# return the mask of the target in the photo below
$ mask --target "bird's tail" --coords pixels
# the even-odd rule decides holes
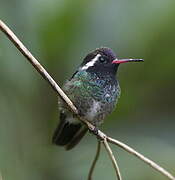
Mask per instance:
[[[52,140],[53,143],[57,145],[64,146],[65,146],[66,150],[70,150],[71,149],[76,145],[77,145],[82,138],[86,133],[87,131],[87,126],[86,128],[83,124],[79,123],[74,124],[64,120],[61,120],[57,128],[54,133]]]

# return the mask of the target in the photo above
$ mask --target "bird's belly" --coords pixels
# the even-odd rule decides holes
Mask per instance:
[[[87,99],[84,101],[79,102],[75,102],[75,104],[79,111],[81,116],[91,123],[96,126],[99,126],[103,121],[107,114],[108,115],[113,110],[114,106],[115,103],[110,103],[110,104],[95,100],[94,98],[88,98],[88,101]]]
[[[92,104],[90,106],[86,111],[85,113],[84,111],[84,115],[85,119],[89,120],[87,121],[94,123],[92,124],[97,124],[101,122],[104,118],[103,117],[103,108],[102,103],[98,101],[92,100]]]

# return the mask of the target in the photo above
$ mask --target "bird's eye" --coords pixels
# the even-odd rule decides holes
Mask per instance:
[[[106,62],[106,58],[102,56],[101,57],[100,55],[99,60],[101,63],[105,63]]]

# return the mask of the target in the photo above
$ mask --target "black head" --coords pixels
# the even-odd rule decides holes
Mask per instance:
[[[120,59],[122,60],[117,59],[116,54],[109,48],[103,47],[95,50],[90,53],[84,58],[83,62],[80,67],[81,70],[85,70],[89,72],[93,72],[98,74],[98,73],[103,74],[107,74],[114,75],[115,77],[119,64],[129,62],[144,61],[141,59]]]

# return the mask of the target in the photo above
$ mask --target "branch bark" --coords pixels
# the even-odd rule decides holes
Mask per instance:
[[[91,167],[89,172],[88,179],[88,180],[92,180],[92,176],[97,162],[99,158],[101,147],[101,141],[97,139],[98,143],[97,141],[97,147],[96,154]]]
[[[83,122],[86,124],[90,131],[95,132],[95,127],[90,123],[81,117],[79,116],[77,108],[75,106],[67,96],[43,67],[29,51],[16,36],[8,27],[4,22],[0,20],[0,29],[9,39],[16,47],[26,58],[41,75],[51,86],[53,89],[68,106],[73,113]],[[122,148],[126,151],[134,155],[146,163],[166,177],[171,180],[175,180],[175,177],[163,168],[158,165],[152,161],[136,151],[125,144],[121,142],[109,137],[105,134],[102,131],[98,130],[98,134],[94,133],[100,139],[101,139],[106,142],[106,140],[110,143],[112,143]],[[113,157],[110,156],[111,159],[115,157]]]
[[[108,143],[106,137],[103,142],[104,146],[105,146],[106,150],[107,151],[109,156],[111,160],[116,173],[117,178],[118,180],[122,180],[121,174],[116,160],[110,147]]]
[[[17,37],[8,27],[4,22],[0,20],[0,30],[6,34],[6,35],[9,39],[16,47],[27,59],[33,66],[41,75],[51,86],[56,93],[60,96],[61,99],[67,103],[68,107],[70,107],[70,109],[74,114],[78,114],[77,108],[74,105],[71,101],[58,85],[54,80],[44,68],[30,52]]]
[[[156,170],[167,177],[172,180],[175,180],[175,177],[172,175],[167,171],[163,168],[155,163],[155,162],[151,160],[139,153],[135,150],[127,145],[117,140],[110,137],[107,137],[107,141],[111,143],[120,147],[125,150],[131,154],[135,156],[141,160],[143,161],[154,169]]]

